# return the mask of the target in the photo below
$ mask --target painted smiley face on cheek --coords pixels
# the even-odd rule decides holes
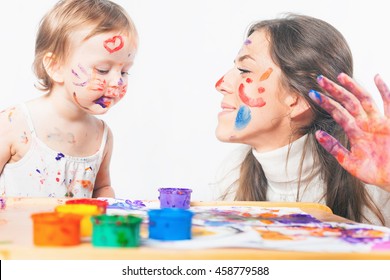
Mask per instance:
[[[251,107],[262,107],[266,105],[266,104],[262,97],[256,98],[251,98],[246,95],[245,90],[245,86],[244,84],[240,84],[239,89],[239,96],[242,101],[247,105]],[[259,93],[263,93],[265,91],[263,88],[259,88],[258,91]]]
[[[249,107],[256,107],[260,108],[266,105],[266,103],[262,97],[254,98],[249,97],[245,92],[245,84],[241,83],[238,90],[239,96],[243,103],[248,106],[241,106],[237,114],[235,122],[235,128],[238,130],[244,129],[248,125],[251,120],[251,111]],[[261,82],[267,80],[270,76],[273,70],[272,68],[269,68],[260,76],[259,81]],[[266,91],[265,88],[260,86],[261,87],[257,87],[257,94],[262,94]],[[245,81],[246,84],[252,84],[253,80],[250,78],[246,78]],[[221,81],[222,83],[223,77],[217,83],[217,84]]]
[[[239,96],[242,101],[242,102],[251,107],[262,107],[266,105],[266,103],[262,97],[254,98],[249,97],[246,93],[245,90],[245,84],[241,83],[238,90],[239,92]],[[260,76],[259,81],[261,82],[267,80],[270,76],[272,72],[272,68],[269,68]],[[264,93],[266,91],[265,88],[261,86],[257,88],[257,93],[260,94]],[[245,81],[246,84],[252,84],[253,80],[251,78],[247,78]]]

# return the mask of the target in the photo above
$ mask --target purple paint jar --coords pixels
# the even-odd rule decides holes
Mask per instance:
[[[191,195],[192,191],[191,189],[183,188],[159,188],[160,195],[159,196],[160,204],[160,208],[173,208],[186,209],[190,208]]]

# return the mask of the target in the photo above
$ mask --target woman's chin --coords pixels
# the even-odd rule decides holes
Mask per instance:
[[[236,143],[238,140],[236,133],[235,133],[232,131],[229,132],[220,130],[217,127],[216,132],[216,137],[219,141],[223,142],[232,143]]]

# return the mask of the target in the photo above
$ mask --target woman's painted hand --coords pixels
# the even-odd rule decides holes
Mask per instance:
[[[390,192],[390,90],[379,75],[375,76],[374,81],[382,97],[384,105],[384,114],[382,114],[376,105],[371,95],[357,84],[353,79],[344,73],[338,76],[338,80],[342,87],[322,76],[317,77],[318,84],[336,100],[334,100],[318,92],[313,90],[309,93],[310,97],[329,113],[334,119],[345,131],[350,141],[350,151],[344,147],[335,139],[324,131],[316,131],[316,138],[323,147],[336,158],[339,163],[350,173],[366,183],[378,186]]]

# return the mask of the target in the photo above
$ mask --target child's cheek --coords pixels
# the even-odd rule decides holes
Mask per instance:
[[[88,90],[92,91],[96,93],[99,92],[103,92],[105,91],[107,87],[107,83],[105,79],[100,78],[96,77],[95,77],[89,82],[88,86]]]
[[[76,68],[75,66],[72,70],[71,68],[71,73],[74,86],[83,87],[87,86],[90,82],[91,79],[85,67],[84,67],[80,64],[78,64]]]
[[[121,86],[120,87],[119,98],[122,99],[125,95],[127,91],[127,84],[128,83],[124,84]]]

